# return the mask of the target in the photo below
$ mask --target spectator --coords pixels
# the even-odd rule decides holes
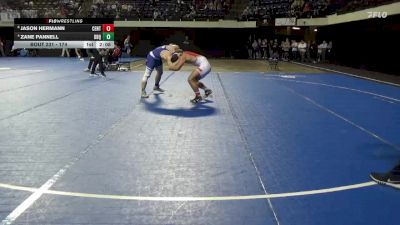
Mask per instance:
[[[225,0],[215,0],[216,4],[216,10],[221,11],[222,10],[223,2]]]
[[[317,57],[317,62],[320,62],[322,57],[322,42],[319,46],[318,44]]]
[[[79,60],[84,61],[84,59],[81,54],[80,50],[77,48],[75,48],[75,53]]]
[[[190,43],[189,38],[186,34],[185,39],[183,42],[183,46],[185,46],[184,49],[187,49],[187,45],[188,47]]]
[[[267,55],[268,49],[268,40],[265,38],[264,38],[261,45],[262,51],[262,55],[263,59],[267,59],[268,57],[267,58],[268,53]]]
[[[303,4],[304,6],[304,1],[302,0],[294,0],[291,6],[291,9],[293,16],[298,17],[300,17],[300,12],[302,8]]]
[[[311,45],[311,41],[309,41],[305,44],[307,44],[306,51],[306,56],[307,62],[311,62],[311,50],[310,52]]]
[[[160,13],[157,8],[156,8],[153,13],[153,20],[155,20],[159,18],[160,17]]]
[[[321,61],[324,62],[325,62],[326,58],[325,58],[326,56],[327,44],[325,40],[324,40],[322,44],[321,45]]]
[[[134,8],[133,5],[129,4],[130,5],[123,4],[121,8],[123,10],[126,12],[131,12],[133,9]]]
[[[255,38],[252,44],[252,58],[255,59],[256,59],[258,50],[259,50],[259,46],[257,41]]]
[[[1,38],[0,36],[0,53],[2,57],[5,57],[6,56],[4,52],[4,43],[2,39]]]
[[[192,5],[189,6],[190,11],[185,17],[189,19],[194,19],[196,15],[196,11],[194,6]]]
[[[292,40],[291,48],[292,50],[292,60],[297,60],[298,58],[298,42],[297,44],[296,40]]]
[[[327,7],[329,3],[329,1],[327,0],[316,0],[318,1],[314,1],[313,8],[313,15],[314,17],[323,16],[323,15],[328,14]]]
[[[61,57],[65,57],[64,56],[66,52],[67,57],[70,57],[69,49],[65,48],[62,49]]]
[[[13,41],[11,40],[6,40],[5,43],[4,48],[6,56],[10,56],[11,54],[12,47],[13,45]]]
[[[19,52],[17,48],[16,48],[14,44],[13,43],[10,53],[11,56],[18,56]]]
[[[251,38],[252,39],[251,35],[250,35],[246,43],[246,47],[248,51],[248,58],[251,59],[252,57],[252,42]]]
[[[258,59],[262,57],[262,42],[260,37],[257,42],[258,43],[257,56]]]
[[[278,60],[279,58],[279,48],[277,40],[275,40],[274,44],[272,46],[272,54],[271,58],[274,60]]]
[[[115,41],[113,52],[112,50],[112,54],[107,55],[107,60],[110,64],[114,62],[118,61],[122,54],[121,48],[120,47],[118,43],[116,42]]]
[[[307,17],[308,18],[312,16],[312,7],[311,0],[308,1],[304,3],[303,12],[303,17]]]
[[[225,16],[227,14],[228,14],[230,7],[230,5],[228,1],[224,1],[223,4],[223,8]]]
[[[243,10],[241,17],[243,20],[247,20],[250,14],[250,10],[249,6],[245,6],[247,7]]]
[[[289,59],[289,55],[290,43],[288,38],[287,37],[285,41],[283,41],[282,40],[281,47],[283,51],[283,57],[282,57],[284,61],[288,61]]]
[[[333,58],[332,45],[332,41],[328,41],[330,42],[327,44],[327,58],[330,62]]]
[[[305,56],[307,49],[307,44],[303,41],[305,40],[301,40],[301,41],[298,45],[298,50],[300,54],[301,60],[301,62],[304,62]]]
[[[19,55],[19,56],[24,57],[30,56],[29,55],[29,51],[26,49],[24,48],[20,50]]]
[[[314,40],[310,46],[309,51],[310,49],[310,56],[313,63],[316,63],[318,50],[318,46]]]
[[[274,43],[272,39],[271,39],[268,45],[268,47],[269,57],[272,58],[273,52],[273,47]]]
[[[129,56],[131,52],[131,47],[133,47],[131,43],[130,42],[130,35],[127,35],[126,39],[124,41],[124,47],[123,52],[126,52]]]
[[[211,10],[215,10],[213,2],[213,0],[209,0],[208,5],[208,9]]]

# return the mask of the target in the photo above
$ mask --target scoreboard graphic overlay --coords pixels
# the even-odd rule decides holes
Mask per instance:
[[[114,21],[111,19],[97,19],[93,18],[75,19],[57,19],[41,18],[33,19],[21,18],[14,20],[14,43],[16,48],[39,48],[44,49],[81,48],[89,49],[100,48],[114,48]]]

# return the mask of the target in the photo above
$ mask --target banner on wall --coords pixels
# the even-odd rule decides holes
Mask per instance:
[[[296,18],[294,17],[292,18],[276,18],[275,21],[275,26],[295,26],[296,24]]]

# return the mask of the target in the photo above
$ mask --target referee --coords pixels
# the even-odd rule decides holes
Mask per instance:
[[[106,77],[106,73],[105,75],[104,70],[103,57],[107,54],[107,50],[105,49],[89,49],[88,52],[89,58],[90,56],[89,64],[87,70],[88,71],[92,70],[91,71],[90,75],[97,75],[95,72],[97,65],[99,65],[99,70],[101,74],[101,76]]]

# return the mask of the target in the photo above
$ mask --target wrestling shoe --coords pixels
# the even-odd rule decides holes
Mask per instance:
[[[212,94],[212,90],[210,89],[206,89],[205,92],[205,97],[207,97],[211,95]]]
[[[399,172],[389,171],[391,172],[383,173],[378,173],[374,172],[370,174],[370,177],[376,182],[380,184],[387,185],[396,188],[400,189],[400,174]]]
[[[141,98],[147,98],[150,96],[144,91],[142,91],[141,94]]]
[[[195,104],[201,101],[202,99],[202,97],[200,96],[195,96],[195,98],[190,100],[191,103]]]
[[[158,86],[154,86],[153,90],[156,91],[161,92],[163,92],[166,91],[162,89]]]

